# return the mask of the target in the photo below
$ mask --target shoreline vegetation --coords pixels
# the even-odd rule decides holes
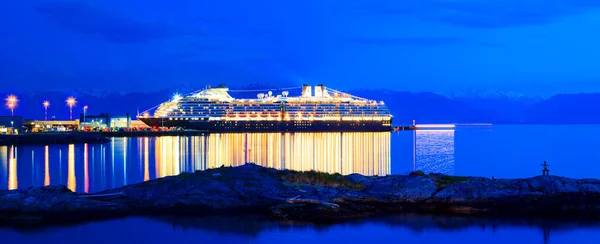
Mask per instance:
[[[157,179],[91,194],[75,193],[62,186],[34,187],[22,190],[0,191],[0,226],[33,227],[60,224],[70,224],[132,216],[177,216],[194,217],[256,215],[270,220],[321,223],[333,223],[361,219],[367,217],[400,214],[425,214],[439,216],[457,216],[524,219],[522,218],[549,218],[579,220],[600,220],[600,179],[573,179],[555,176],[539,176],[523,179],[493,179],[478,177],[453,176],[415,172],[409,175],[365,176],[355,174],[346,176],[315,172],[281,171],[250,164],[236,167],[224,167]]]

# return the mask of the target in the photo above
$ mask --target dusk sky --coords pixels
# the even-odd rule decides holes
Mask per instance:
[[[0,79],[2,83],[0,90],[27,88],[43,89],[72,87],[138,91],[158,90],[183,84],[200,88],[207,84],[227,83],[232,86],[248,83],[265,83],[283,86],[321,83],[338,89],[369,88],[386,88],[396,90],[444,92],[471,89],[491,89],[513,91],[536,95],[543,94],[586,92],[600,92],[600,26],[600,0],[420,0],[416,1],[340,0],[304,0],[300,1],[264,0],[222,0],[216,1],[194,0],[91,0],[53,1],[29,0],[25,1],[5,1],[0,11]]]

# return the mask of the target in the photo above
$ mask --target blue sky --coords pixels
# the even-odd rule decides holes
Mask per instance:
[[[296,1],[256,0],[252,1],[234,0],[207,1],[203,0],[71,0],[32,0],[28,1],[7,1],[0,12],[0,74],[2,89],[25,88],[49,89],[71,87],[147,91],[182,85],[201,87],[208,83],[226,83],[234,85],[259,82],[279,85],[323,83],[334,88],[345,89],[372,87],[398,90],[443,92],[476,89],[510,90],[530,94],[549,94],[565,92],[600,92],[600,30],[600,1],[596,0],[387,0],[310,0]]]

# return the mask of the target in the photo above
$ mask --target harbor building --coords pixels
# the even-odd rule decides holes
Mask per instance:
[[[21,130],[23,122],[22,123],[23,119],[22,116],[0,116],[0,134],[11,134],[15,132],[15,129],[18,133]]]
[[[80,114],[80,128],[83,130],[103,130],[107,128],[112,129],[110,130],[125,128],[131,128],[131,117],[129,113],[128,113],[123,116],[112,116],[108,113],[102,113],[98,115],[92,115]]]

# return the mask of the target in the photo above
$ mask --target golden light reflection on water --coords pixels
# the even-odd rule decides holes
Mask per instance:
[[[90,184],[89,183],[89,167],[88,148],[88,143],[84,144],[84,192],[89,193]]]
[[[44,147],[44,186],[46,186],[50,185],[50,178],[49,159],[49,146],[47,145],[45,146]]]
[[[129,138],[122,138],[123,142],[123,152],[122,150],[123,158],[123,172],[124,177],[123,180],[123,184],[126,185],[127,183],[127,154],[128,150],[127,145]]]
[[[242,133],[212,134],[205,136],[187,138],[177,137],[161,137],[156,139],[155,148],[155,158],[157,177],[163,177],[177,174],[182,171],[181,165],[190,165],[191,169],[185,171],[201,170],[223,166],[238,166],[248,162],[252,162],[262,166],[280,169],[287,169],[304,171],[311,170],[333,173],[349,174],[356,173],[367,175],[385,175],[390,174],[390,133],[384,132],[380,133]],[[189,159],[193,162],[185,162]]]
[[[8,190],[13,190],[18,188],[17,171],[17,162],[16,147],[12,146],[11,146],[9,150],[8,169]]]
[[[27,158],[19,160],[23,170],[32,170],[31,174],[21,175],[21,188],[54,184],[65,184],[69,190],[88,193],[182,173],[224,166],[240,166],[249,161],[270,168],[307,171],[314,170],[323,172],[347,174],[357,173],[365,175],[391,175],[390,160],[390,133],[231,133],[229,134],[210,134],[205,136],[183,137],[155,137],[135,139],[127,138],[113,138],[111,143],[97,146],[88,144],[61,146],[63,145],[48,145],[43,147],[43,161],[33,159],[35,148],[18,148],[26,153],[32,153],[31,163]],[[17,189],[19,185],[17,179],[17,147],[0,147],[0,178],[8,185],[4,189]],[[99,164],[94,165],[96,154]],[[30,162],[33,168],[27,168]],[[51,175],[56,177],[51,182]]]
[[[144,181],[146,181],[150,180],[149,165],[149,138],[144,138],[144,146],[143,150],[145,151],[141,152],[144,156]],[[145,152],[147,153],[142,153]]]
[[[74,144],[69,144],[68,147],[68,167],[67,184],[67,188],[71,190],[72,191],[76,191],[76,184],[75,163],[75,148]]]
[[[8,171],[8,147],[6,146],[0,146],[0,179],[3,180]]]

